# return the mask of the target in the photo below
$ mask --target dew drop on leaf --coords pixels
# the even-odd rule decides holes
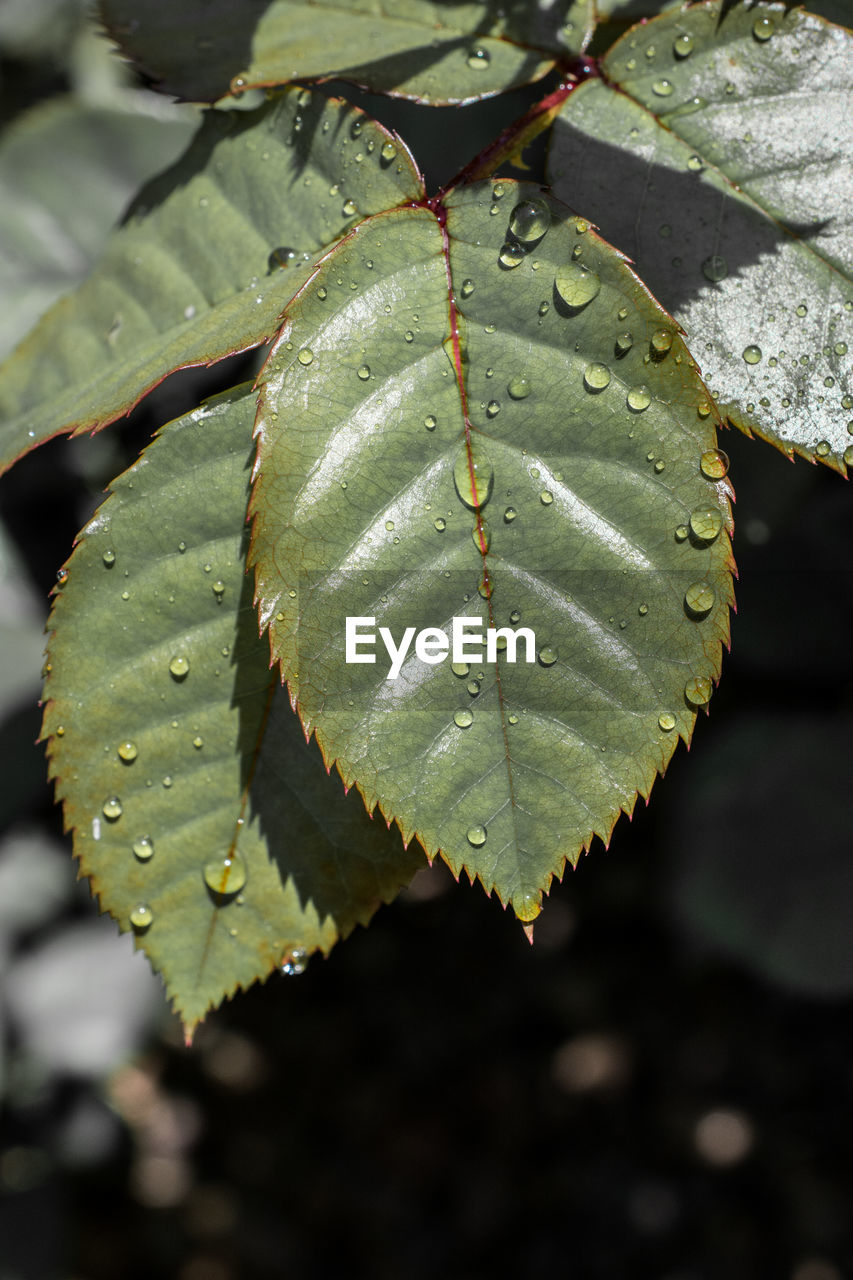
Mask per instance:
[[[704,477],[711,480],[722,480],[727,474],[730,466],[728,456],[721,450],[716,448],[705,451],[700,458],[700,470]]]
[[[819,457],[827,457],[831,451],[831,446],[827,440],[820,440],[815,447],[815,454]]]
[[[108,549],[103,552],[102,559],[105,567],[110,568],[115,564],[116,559],[116,555],[115,551],[111,549]]]
[[[728,273],[728,265],[725,259],[719,255],[711,255],[702,262],[702,272],[708,280],[715,283],[721,281],[727,277]]]
[[[671,331],[661,328],[653,332],[650,343],[653,354],[659,357],[665,356],[671,349],[673,342],[673,335]]]
[[[281,963],[281,971],[284,976],[298,976],[304,973],[307,966],[308,958],[306,949],[295,947],[284,953]]]
[[[383,145],[380,151],[381,158],[385,163],[389,163],[394,159],[397,154],[397,147],[390,141],[386,141]]]
[[[473,724],[474,718],[473,714],[468,708],[463,708],[457,710],[454,714],[454,721],[457,726],[461,728],[468,728]]]
[[[694,45],[694,41],[693,37],[686,33],[682,33],[677,37],[673,43],[673,51],[676,57],[681,58],[686,58],[693,51]]]
[[[117,753],[121,760],[126,763],[132,763],[137,757],[138,752],[135,743],[129,739],[119,744],[117,749]]]
[[[184,679],[188,673],[189,669],[189,662],[187,658],[182,655],[176,655],[172,657],[169,666],[169,670],[172,676],[175,680],[180,681]]]
[[[564,303],[573,310],[580,310],[596,298],[600,290],[600,281],[598,276],[588,268],[575,262],[569,262],[558,267],[555,276],[555,285],[557,292]]]
[[[628,330],[617,335],[614,346],[616,354],[620,357],[625,355],[633,347],[633,336]]]
[[[221,896],[230,896],[239,893],[247,882],[247,868],[244,860],[239,853],[234,853],[230,856],[226,855],[210,859],[203,868],[203,880],[210,890]]]
[[[512,523],[516,519],[517,513],[515,509],[510,506],[505,509],[504,514],[504,521],[507,523]]]
[[[121,816],[123,812],[123,807],[120,799],[116,796],[111,796],[105,800],[102,807],[102,811],[105,817],[111,822],[117,821]]]
[[[762,360],[762,349],[753,343],[744,348],[742,355],[745,362],[750,365],[756,365]]]
[[[716,540],[722,528],[722,517],[718,509],[708,508],[695,511],[690,515],[689,527],[695,539],[704,544],[709,544]]]
[[[146,903],[138,903],[130,912],[129,918],[132,925],[136,930],[145,930],[152,924],[154,917],[151,907]]]
[[[714,605],[716,598],[716,593],[714,587],[706,581],[700,581],[690,585],[685,593],[684,606],[688,616],[695,620],[699,620],[708,616]]]
[[[694,677],[686,683],[684,692],[686,700],[692,705],[700,707],[706,705],[710,700],[713,689],[711,680],[706,677]]]
[[[362,364],[357,370],[357,375],[360,380],[365,381],[369,379],[371,375],[370,367],[366,364]]]
[[[584,385],[589,392],[596,393],[602,391],[611,383],[611,370],[603,363],[596,362],[588,365],[585,369],[583,377]]]
[[[540,502],[547,507],[553,503],[553,495],[549,490],[544,490],[539,494]]]
[[[524,248],[517,244],[512,243],[508,241],[504,243],[498,255],[500,264],[506,269],[513,269],[521,263],[526,255]]]
[[[487,831],[485,826],[478,824],[469,828],[466,834],[468,842],[474,847],[480,847],[485,843],[487,836]]]
[[[519,203],[512,211],[509,221],[510,230],[516,239],[524,243],[534,243],[542,239],[551,225],[551,211],[545,200],[533,199]]]
[[[765,16],[756,18],[752,25],[752,33],[755,39],[761,42],[765,42],[771,38],[775,29],[775,24],[772,18]]]
[[[491,492],[494,476],[493,466],[483,449],[478,444],[473,444],[460,454],[454,467],[453,476],[457,493],[462,502],[471,510],[479,510],[488,502]]]
[[[154,843],[152,838],[148,835],[144,835],[135,840],[132,845],[132,850],[136,858],[141,861],[147,861],[154,855]]]
[[[639,385],[629,389],[626,398],[626,402],[629,409],[637,413],[642,412],[648,408],[651,403],[651,394],[647,386],[643,385]]]
[[[434,415],[427,415],[424,420],[424,424],[427,430],[431,431],[435,430],[438,421]]]
[[[313,362],[314,356],[313,352],[310,347],[305,347],[298,352],[297,359],[304,366],[308,366]]]
[[[652,87],[653,93],[658,96],[665,97],[672,95],[674,88],[672,82],[667,79],[663,78],[653,82]]]
[[[469,68],[473,70],[483,70],[487,69],[490,62],[490,56],[487,50],[480,47],[476,47],[469,52],[466,61]]]
[[[545,646],[539,651],[538,658],[540,664],[544,667],[548,667],[554,664],[558,658],[555,650],[549,646]]]
[[[658,724],[660,729],[665,732],[669,732],[675,728],[676,722],[676,717],[670,712],[662,712],[658,718]]]

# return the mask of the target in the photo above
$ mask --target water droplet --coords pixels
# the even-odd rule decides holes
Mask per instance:
[[[212,591],[218,601],[221,601],[225,591],[225,584],[220,580],[216,580],[212,585]]]
[[[527,378],[520,375],[513,378],[509,383],[507,389],[511,398],[515,400],[520,400],[525,398],[530,394],[531,386]]]
[[[129,740],[127,740],[119,744],[117,749],[117,753],[121,760],[127,763],[133,762],[137,757],[138,752],[135,743]]]
[[[641,616],[646,616],[648,613],[648,605],[645,603],[641,603],[638,607],[638,614]]]
[[[844,452],[843,457],[845,465],[849,467],[853,465],[853,445],[848,445]],[[56,733],[60,733],[58,729]]]
[[[490,56],[487,50],[477,47],[470,51],[466,59],[467,65],[470,69],[479,71],[488,69],[490,61]]]
[[[463,678],[469,674],[470,669],[469,664],[463,662],[459,663],[451,663],[451,670],[456,677]]]
[[[672,82],[667,79],[663,78],[653,82],[652,86],[652,90],[655,95],[663,97],[668,97],[673,93],[674,89]]]
[[[102,559],[105,567],[110,568],[115,564],[116,559],[116,555],[115,551],[111,549],[108,549],[103,552]]]
[[[728,457],[723,451],[715,448],[703,452],[700,458],[700,470],[704,477],[711,480],[722,480],[727,474],[730,466]]]
[[[684,693],[686,700],[692,705],[697,707],[706,705],[710,700],[713,690],[712,681],[706,677],[694,677],[686,683]]]
[[[800,303],[796,308],[796,315],[801,318],[805,317],[808,312],[808,306],[804,303]]]
[[[342,207],[342,212],[347,217],[355,216],[358,212],[358,207],[354,201],[350,199],[346,199]]]
[[[66,584],[69,575],[67,569],[62,568],[57,573],[56,577],[57,583],[60,588]]]
[[[513,210],[509,219],[510,230],[516,239],[524,243],[538,242],[544,237],[551,224],[551,212],[547,203],[539,198],[520,202]]]
[[[472,530],[472,539],[476,547],[481,553],[485,553],[489,551],[491,544],[491,532],[490,528],[482,518]]]
[[[550,304],[546,301],[542,301],[539,306],[538,310],[538,314],[542,316],[546,315],[550,309]]]
[[[297,359],[303,366],[307,366],[311,364],[314,358],[313,352],[310,348],[306,347],[298,351]]]
[[[553,503],[553,495],[550,491],[544,490],[539,494],[540,502],[547,507]]]
[[[424,424],[427,430],[431,431],[435,430],[437,423],[436,417],[432,415],[427,415],[424,420]]]
[[[102,809],[103,814],[109,821],[114,822],[120,818],[123,812],[123,807],[120,799],[116,796],[111,796],[106,799],[103,804]]]
[[[755,365],[761,361],[763,352],[762,354],[761,348],[754,344],[751,344],[744,348],[742,355],[744,361],[750,365]]]
[[[712,611],[716,598],[716,593],[714,587],[706,581],[700,581],[690,585],[685,593],[684,606],[689,617],[699,620],[705,617]]]
[[[215,857],[206,863],[203,870],[203,879],[210,890],[221,896],[231,896],[240,892],[247,882],[247,870],[245,861],[239,853]]]
[[[722,517],[718,509],[710,508],[705,508],[693,512],[690,517],[689,526],[691,532],[696,540],[702,543],[708,544],[716,540],[722,528]]]
[[[661,474],[665,467],[665,461],[661,459],[657,459],[654,463],[653,469],[656,474]]]
[[[815,454],[819,457],[825,457],[829,455],[831,451],[831,447],[828,441],[824,440],[819,441],[815,447]]]
[[[775,24],[772,18],[765,16],[756,18],[752,25],[752,33],[755,39],[761,42],[765,42],[771,38],[775,29]]]
[[[62,738],[65,733],[65,729],[63,725],[59,725],[56,729],[56,736]]]
[[[658,724],[660,729],[665,732],[669,732],[675,728],[676,724],[676,717],[670,712],[662,712],[658,718]]]
[[[513,269],[519,265],[527,254],[523,247],[517,244],[509,242],[505,242],[502,247],[498,256],[500,264],[506,269]]]
[[[474,847],[480,847],[485,843],[487,836],[487,831],[485,826],[478,824],[469,828],[466,834],[468,842]]]
[[[365,381],[369,379],[371,375],[371,371],[369,365],[363,364],[357,369],[357,375],[360,380]]]
[[[726,278],[728,274],[728,265],[724,257],[718,255],[711,255],[704,260],[702,264],[702,272],[709,281],[714,282],[719,282]]]
[[[680,524],[675,528],[674,535],[677,542],[683,542],[689,537],[689,528],[687,524]]]
[[[662,328],[653,332],[650,343],[654,355],[662,358],[671,350],[674,336],[671,331]]]
[[[611,382],[611,372],[606,364],[595,362],[586,366],[583,377],[584,385],[589,392],[596,393],[603,391]]]
[[[469,694],[474,697],[480,694],[480,686],[477,680],[472,680],[467,683],[466,687]]]
[[[557,659],[557,653],[551,646],[546,646],[539,650],[538,659],[539,663],[544,667],[548,667],[554,664]]]
[[[473,724],[474,718],[473,714],[468,708],[463,708],[457,710],[454,714],[454,721],[457,726],[461,728],[468,728]]]
[[[453,476],[457,493],[463,503],[472,510],[479,510],[488,502],[491,492],[494,475],[493,465],[480,445],[473,441],[469,448],[460,454],[454,467]]]
[[[699,417],[703,419],[708,417],[711,412],[711,405],[706,401],[701,401],[697,406],[697,413]]]
[[[574,262],[570,262],[559,266],[555,276],[555,287],[562,301],[573,310],[580,310],[596,298],[600,290],[600,281],[598,276],[586,267]]]
[[[496,400],[493,400],[488,403],[486,410],[487,416],[491,419],[495,417],[499,412],[501,407],[500,402]]]
[[[148,835],[144,835],[135,840],[132,845],[133,852],[137,859],[141,861],[147,861],[154,855],[154,843],[152,838]]]
[[[633,337],[630,332],[626,331],[618,334],[615,343],[615,354],[620,357],[625,355],[633,347]]]
[[[434,520],[434,526],[437,531],[441,532],[445,531],[446,527],[446,521],[443,517],[439,517]]]
[[[626,397],[626,402],[629,409],[634,412],[642,412],[648,408],[651,403],[652,397],[648,387],[643,385],[630,388]]]
[[[511,523],[516,519],[517,513],[515,509],[510,506],[505,509],[503,520],[507,523]]]
[[[189,662],[183,655],[175,655],[171,660],[169,666],[169,670],[173,678],[179,681],[184,679],[188,673],[189,669]]]
[[[681,58],[686,58],[693,51],[694,45],[694,40],[692,36],[686,33],[682,33],[673,41],[673,51],[676,57]]]
[[[700,172],[705,168],[702,160],[698,155],[692,154],[687,161],[687,168],[694,172]],[[680,265],[680,261],[676,264],[674,260],[673,265]]]
[[[839,342],[835,344],[834,350],[837,355],[842,356],[847,353],[848,347],[845,342]]]
[[[196,736],[193,740],[192,744],[195,749],[200,750],[203,746],[203,740],[200,736]]]
[[[146,929],[152,924],[154,917],[151,907],[145,903],[138,903],[129,913],[130,922],[135,929],[140,930]]]
[[[284,976],[298,976],[304,973],[307,967],[308,957],[306,950],[299,947],[295,947],[284,953],[281,963],[281,971]]]

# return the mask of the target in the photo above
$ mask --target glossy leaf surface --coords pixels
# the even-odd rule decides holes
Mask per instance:
[[[719,0],[666,15],[626,34],[603,60],[611,85],[596,80],[571,93],[555,126],[549,170],[556,192],[599,224],[602,233],[632,258],[648,286],[682,323],[708,383],[731,422],[791,452],[818,459],[843,472],[853,459],[848,424],[853,421],[853,152],[849,122],[853,111],[853,34],[811,15],[779,5],[736,6],[721,17]]]
[[[273,332],[284,305],[313,269],[316,258],[360,217],[420,196],[420,181],[404,146],[354,107],[304,90],[290,90],[253,112],[211,111],[185,156],[144,190],[89,278],[72,294],[56,304],[0,371],[0,470],[43,440],[64,431],[97,430],[128,410],[173,369],[210,362],[261,343]]]
[[[450,196],[441,217],[425,208],[401,210],[369,220],[335,250],[295,301],[262,377],[252,550],[261,614],[306,727],[315,731],[325,756],[402,830],[468,873],[530,921],[550,880],[648,791],[711,692],[727,633],[731,593],[727,487],[722,459],[702,455],[715,448],[714,412],[678,332],[617,253],[536,186],[503,182],[465,187]],[[481,628],[528,627],[536,639],[529,663],[524,636],[512,663],[510,647],[451,666],[452,654],[432,664],[410,652],[394,680],[381,639],[372,649],[375,664],[345,661],[346,618],[372,618],[399,643],[406,627],[451,633],[454,617],[474,618]],[[699,613],[686,609],[702,583]]]
[[[427,0],[406,0],[377,6],[369,0],[245,0],[239,7],[225,0],[185,0],[180,4],[149,0],[143,11],[130,0],[102,0],[101,11],[108,29],[123,50],[159,81],[164,91],[195,100],[215,100],[231,90],[285,83],[294,79],[343,78],[371,89],[437,105],[477,100],[540,78],[559,55],[584,49],[592,29],[593,0],[559,0],[553,5],[540,0],[511,0],[506,4],[469,0],[450,4]]]
[[[245,521],[254,397],[243,387],[167,426],[134,466],[113,484],[111,495],[81,535],[51,613],[43,736],[49,739],[50,768],[80,863],[101,903],[126,931],[132,927],[189,1029],[218,1001],[286,963],[299,968],[316,949],[326,951],[406,883],[424,860],[416,847],[405,853],[397,835],[367,817],[359,800],[328,778],[316,746],[308,747],[276,674],[269,669],[268,643],[259,637],[245,565]]]

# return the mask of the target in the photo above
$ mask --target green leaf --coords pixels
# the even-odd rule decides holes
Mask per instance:
[[[853,157],[849,124],[853,103],[853,34],[804,12],[777,5],[737,6],[719,20],[717,0],[636,27],[614,46],[603,63],[610,82],[590,82],[571,94],[555,124],[549,170],[556,192],[599,224],[603,234],[631,257],[652,291],[682,324],[725,414],[741,429],[768,439],[788,453],[819,459],[843,473],[853,459],[848,423],[853,422]]]
[[[253,112],[211,111],[184,158],[142,191],[124,226],[113,235],[98,266],[76,292],[56,304],[0,371],[0,470],[42,441],[61,432],[97,430],[127,411],[173,369],[212,362],[269,338],[287,301],[311,273],[319,256],[360,217],[423,195],[419,177],[403,144],[355,108],[304,90],[290,90]]]
[[[98,256],[105,237],[143,181],[174,160],[190,139],[198,121],[172,113],[161,119],[154,115],[85,104],[70,97],[47,102],[16,120],[0,142],[0,293],[5,301],[0,317],[0,357],[6,356],[52,302],[83,279]]]
[[[49,738],[50,769],[83,873],[91,877],[92,889],[125,931],[140,903],[151,911],[151,926],[137,929],[139,944],[162,975],[176,1007],[190,1030],[212,1004],[274,970],[287,955],[324,951],[396,893],[423,862],[420,851],[403,852],[398,838],[366,816],[360,801],[329,781],[316,748],[309,748],[269,661],[268,644],[259,639],[249,579],[245,577],[245,521],[254,397],[241,387],[168,426],[133,467],[113,484],[112,493],[82,534],[51,612],[43,735]],[[223,893],[209,890],[204,872],[211,861],[213,882]]]
[[[437,105],[474,101],[538,79],[547,72],[559,56],[585,49],[593,27],[593,0],[533,0],[445,2],[438,0],[396,0],[393,6],[378,7],[369,0],[244,0],[238,7],[226,0],[185,0],[180,4],[159,0],[149,0],[143,11],[131,0],[102,0],[101,14],[111,35],[167,92],[185,98],[207,101],[250,87],[281,84],[295,79],[342,78],[374,90]]]
[[[503,182],[461,188],[437,212],[410,208],[374,218],[334,251],[292,305],[261,380],[252,551],[262,620],[307,730],[314,730],[325,756],[374,805],[457,871],[463,867],[529,921],[539,911],[540,891],[599,834],[606,841],[621,810],[630,811],[694,726],[697,680],[708,697],[719,670],[731,599],[728,486],[703,477],[699,457],[715,447],[715,413],[679,334],[618,254],[536,186]],[[485,627],[525,626],[535,632],[536,661],[496,661],[430,665],[411,655],[394,680],[380,640],[375,665],[345,662],[346,617],[374,617],[399,643],[405,627],[451,629],[453,618],[471,616]],[[701,581],[717,599],[700,622],[685,615],[685,591]],[[709,537],[696,538],[683,528],[692,516]]]

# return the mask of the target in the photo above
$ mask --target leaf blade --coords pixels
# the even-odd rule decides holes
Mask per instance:
[[[853,62],[853,35],[816,17],[776,5],[738,6],[717,22],[720,4],[716,1],[666,15],[627,35],[609,52],[604,67],[616,86],[589,83],[569,97],[556,124],[548,169],[557,191],[599,223],[603,233],[633,258],[645,280],[686,329],[697,351],[711,352],[702,362],[728,419],[748,434],[758,434],[788,453],[822,461],[843,474],[853,458],[847,426],[853,407],[853,224],[849,209],[853,162],[846,122],[853,99],[848,88]],[[689,54],[676,53],[677,40],[692,41]]]
[[[173,369],[213,362],[269,338],[287,301],[314,269],[315,261],[357,216],[420,196],[422,185],[404,145],[356,109],[305,90],[291,90],[252,113],[211,111],[183,159],[145,189],[131,210],[126,224],[114,233],[98,266],[81,286],[52,309],[0,370],[0,469],[55,434],[98,430],[125,413]],[[365,165],[354,158],[369,141],[374,145]],[[272,263],[269,256],[289,247],[294,259],[281,254]]]
[[[244,528],[254,396],[240,387],[168,426],[123,477],[79,539],[52,612],[43,736],[81,870],[124,931],[140,903],[151,909],[153,923],[136,934],[190,1030],[210,1006],[275,970],[285,954],[327,950],[405,884],[423,860],[366,817],[356,796],[345,798],[305,740],[276,677],[270,673],[267,644],[259,639],[245,565]],[[226,856],[243,861],[248,879],[239,894],[215,895],[201,874],[208,860],[218,861],[227,888]]]
[[[728,519],[725,481],[717,489],[698,473],[699,455],[713,444],[713,414],[677,333],[668,330],[671,356],[647,369],[642,356],[663,315],[620,258],[551,200],[552,226],[536,250],[508,269],[499,260],[512,204],[543,197],[539,188],[499,182],[505,201],[495,218],[492,183],[463,188],[447,200],[447,241],[439,221],[427,208],[382,214],[340,247],[294,304],[261,380],[251,554],[261,615],[307,730],[314,730],[325,755],[364,796],[458,872],[464,868],[527,920],[537,913],[542,890],[597,834],[606,840],[616,819],[665,767],[679,736],[690,738],[696,711],[683,703],[686,676],[717,677],[731,594],[726,534],[703,547],[673,540],[674,525],[703,500]],[[399,640],[405,626],[448,630],[455,616],[479,617],[482,626],[530,625],[538,642],[535,663],[463,663],[461,671],[409,660],[393,682],[381,666],[345,662],[345,618],[372,618]],[[578,247],[599,287],[588,310],[566,308],[554,280]],[[689,580],[701,571],[715,580],[719,605],[709,622],[689,622],[680,601]],[[631,307],[638,349],[617,367],[613,352],[617,308]],[[643,375],[661,393],[633,413],[624,399]],[[583,380],[606,356],[610,367],[601,399]],[[345,277],[366,285],[365,302],[342,295],[334,280]],[[652,442],[667,458],[658,471],[644,456]],[[482,483],[487,531],[471,506]],[[448,270],[456,295],[449,304]]]
[[[411,98],[426,104],[449,105],[474,101],[541,78],[560,54],[583,51],[594,26],[592,0],[561,0],[556,6],[518,4],[501,7],[472,0],[449,8],[432,0],[408,0],[380,12],[362,0],[255,0],[237,13],[232,6],[185,2],[181,7],[148,4],[144,17],[126,0],[102,0],[103,20],[120,45],[160,80],[163,89],[185,98],[214,101],[229,91],[285,83],[295,79],[343,78],[375,91]]]

